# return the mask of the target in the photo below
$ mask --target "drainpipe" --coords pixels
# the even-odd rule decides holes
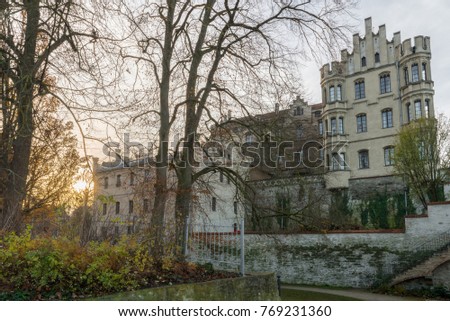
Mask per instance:
[[[397,76],[398,94],[398,99],[399,111],[399,116],[400,126],[404,125],[403,124],[403,118],[402,99],[401,91],[400,72],[400,63],[398,60],[396,63],[397,72]]]

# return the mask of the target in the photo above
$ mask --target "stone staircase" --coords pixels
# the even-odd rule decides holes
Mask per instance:
[[[390,286],[394,286],[406,281],[421,278],[428,278],[432,277],[434,270],[441,265],[450,260],[450,248],[447,244],[447,247],[443,250],[434,254],[423,261],[402,273],[398,275],[390,282]]]

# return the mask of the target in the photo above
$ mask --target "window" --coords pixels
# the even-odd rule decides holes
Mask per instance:
[[[338,120],[338,133],[342,135],[343,133],[344,135],[344,119],[343,117],[339,117]]]
[[[365,98],[365,84],[364,80],[360,80],[355,82],[355,99],[360,99]]]
[[[408,69],[406,66],[404,69],[404,77],[405,85],[408,85],[409,83],[409,74]]]
[[[411,67],[412,78],[412,82],[418,82],[419,80],[419,75],[418,64],[413,64]]]
[[[222,183],[224,181],[224,177],[223,172],[220,172],[219,175],[219,181]]]
[[[336,171],[340,169],[339,158],[338,154],[337,153],[333,153],[332,156],[332,170],[335,171]]]
[[[426,98],[424,107],[425,117],[428,118],[429,118],[429,112],[430,114],[429,107],[429,99],[427,99]]]
[[[339,85],[335,88],[337,88],[336,93],[336,99],[339,101],[343,100],[342,99],[342,87],[343,86]]]
[[[382,111],[382,128],[392,128],[393,126],[393,118],[392,109],[386,109]]]
[[[129,235],[133,234],[133,226],[132,225],[128,225],[127,228],[127,234]]]
[[[334,135],[337,133],[337,127],[336,118],[331,118],[331,134]]]
[[[319,135],[323,136],[324,129],[323,126],[323,122],[321,119],[318,123]]]
[[[323,97],[324,103],[327,103],[327,92],[326,88],[324,88],[323,93]]]
[[[238,214],[238,203],[235,201],[234,200],[233,206],[234,210],[234,214]]]
[[[361,66],[364,67],[366,66],[366,57],[362,57],[361,60]]]
[[[411,104],[409,103],[408,102],[406,106],[407,116],[407,121],[410,122],[413,120],[413,116],[411,108]]]
[[[149,203],[149,199],[144,199],[143,202],[143,209],[144,213],[148,213],[150,209]]]
[[[133,200],[129,200],[129,214],[132,214],[134,210],[134,205]]]
[[[211,206],[212,211],[216,211],[217,202],[216,197],[212,197],[212,201]]]
[[[369,155],[368,150],[363,150],[358,152],[359,156],[359,168],[361,169],[365,169],[369,168]]]
[[[420,100],[416,100],[414,103],[415,109],[415,113],[416,119],[421,118],[422,116],[421,102]]]
[[[356,116],[357,120],[357,132],[359,133],[363,132],[367,132],[367,121],[366,114],[360,114]]]
[[[117,175],[116,178],[116,187],[120,187],[121,185],[121,175]]]
[[[105,203],[103,203],[103,206],[102,211],[103,215],[106,215],[107,213],[107,204]]]
[[[391,92],[391,86],[390,75],[388,74],[384,74],[380,76],[380,93],[383,94]]]
[[[422,63],[422,80],[426,81],[427,79],[427,65],[426,63]]]
[[[394,148],[393,146],[389,146],[384,148],[384,160],[385,166],[390,166],[394,165]]]
[[[345,153],[341,152],[339,155],[340,157],[339,161],[340,169],[341,170],[345,170],[346,166],[345,157]]]
[[[302,125],[298,125],[296,131],[297,140],[298,139],[300,139],[303,135],[303,130]]]
[[[377,53],[375,53],[375,63],[380,63],[380,55],[377,51]]]
[[[115,205],[115,214],[120,214],[120,202],[116,202]]]
[[[130,186],[133,186],[135,182],[135,175],[132,171],[130,174]]]
[[[420,160],[424,160],[425,158],[426,152],[425,148],[425,144],[424,141],[421,141],[419,144],[418,148],[419,150],[419,158]]]
[[[330,86],[329,91],[329,96],[330,102],[334,102],[336,100],[335,93],[335,88],[334,86]]]
[[[247,133],[245,136],[245,141],[246,143],[250,143],[254,142],[254,137],[251,133]]]
[[[301,106],[297,106],[294,110],[294,116],[304,115],[303,114],[303,108],[302,110]]]
[[[109,184],[109,180],[108,177],[104,177],[104,189],[107,189]]]

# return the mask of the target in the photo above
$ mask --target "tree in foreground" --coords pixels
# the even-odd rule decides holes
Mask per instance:
[[[407,184],[413,193],[421,203],[425,210],[429,202],[443,201],[445,198],[443,187],[448,178],[448,172],[450,164],[450,151],[449,147],[450,129],[450,124],[448,119],[441,115],[437,119],[433,118],[421,118],[403,127],[398,134],[395,145],[394,166],[397,173],[403,176]]]
[[[139,53],[131,47],[121,52],[123,56],[134,58],[143,68],[147,67],[149,78],[147,87],[158,108],[154,113],[159,131],[154,206],[151,223],[154,233],[154,252],[157,257],[161,255],[168,188],[167,173],[170,161],[168,143],[170,135],[175,129],[179,132],[182,150],[178,152],[174,160],[178,182],[176,193],[175,215],[178,225],[184,225],[177,234],[183,235],[190,212],[195,181],[203,174],[218,170],[216,165],[210,171],[206,167],[200,171],[194,168],[195,158],[196,137],[210,125],[219,125],[220,118],[231,108],[236,114],[247,115],[284,99],[289,99],[300,90],[298,72],[300,68],[300,59],[308,55],[319,56],[323,53],[338,49],[340,43],[344,42],[348,26],[341,23],[354,3],[337,1],[253,1],[245,0],[221,1],[209,0],[198,2],[188,0],[182,1],[168,0],[161,2],[149,2],[137,7],[129,4],[127,9],[120,8],[128,18],[139,48]]]

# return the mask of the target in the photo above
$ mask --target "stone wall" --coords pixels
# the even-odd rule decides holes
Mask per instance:
[[[156,288],[151,288],[115,294],[94,299],[96,300],[119,301],[268,301],[273,301],[280,300],[278,290],[277,280],[273,273],[258,274],[248,275],[244,277],[215,280],[207,282],[175,285]]]
[[[399,271],[414,254],[414,250],[422,243],[432,239],[446,231],[450,231],[450,202],[429,204],[428,215],[405,218],[405,231],[358,231],[337,233],[269,235],[249,234],[245,235],[245,245],[246,271],[252,272],[259,271],[272,271],[281,276],[282,282],[296,284],[322,285],[356,287],[370,287],[388,279]]]

